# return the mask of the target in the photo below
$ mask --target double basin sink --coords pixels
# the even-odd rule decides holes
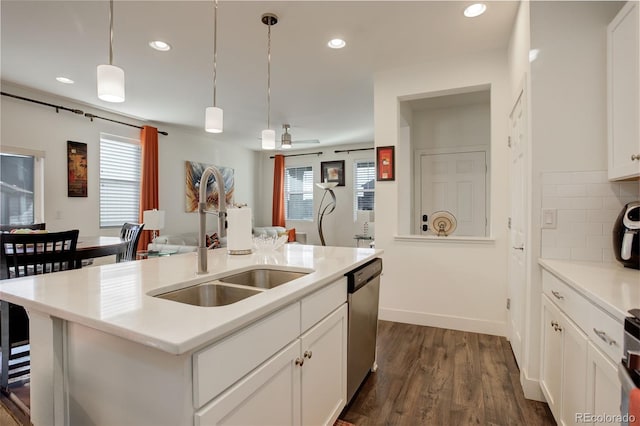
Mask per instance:
[[[254,269],[227,276],[211,281],[157,295],[155,297],[187,304],[204,307],[212,307],[228,305],[265,291],[306,275],[306,272],[300,272],[266,269]]]

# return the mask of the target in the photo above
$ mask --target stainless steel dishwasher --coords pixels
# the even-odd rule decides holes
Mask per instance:
[[[347,401],[350,402],[355,393],[370,371],[375,371],[376,367],[375,362],[379,296],[380,276],[382,269],[382,260],[377,258],[346,274],[348,281],[348,332],[347,377]]]

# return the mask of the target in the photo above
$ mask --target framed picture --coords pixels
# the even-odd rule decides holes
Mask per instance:
[[[191,161],[185,161],[186,179],[185,185],[186,205],[185,212],[198,212],[199,190],[201,183],[201,176],[209,164],[202,163]],[[222,175],[224,182],[225,199],[227,206],[233,205],[234,196],[234,168],[217,166],[216,167]],[[219,206],[219,196],[214,176],[209,176],[206,183],[207,187],[206,192],[206,199],[207,210],[217,210]]]
[[[73,141],[67,141],[67,153],[68,175],[68,197],[88,197],[87,184],[87,144]]]
[[[395,180],[395,169],[394,146],[388,146],[384,147],[376,147],[376,161],[377,181],[391,181]]]
[[[345,160],[335,161],[321,162],[321,182],[338,182],[338,186],[345,186],[345,178],[344,174],[345,166]]]

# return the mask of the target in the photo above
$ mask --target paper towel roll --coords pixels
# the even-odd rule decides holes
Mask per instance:
[[[227,249],[229,254],[250,254],[251,252],[253,242],[252,235],[252,231],[251,208],[230,208],[227,212],[228,229],[227,232]]]

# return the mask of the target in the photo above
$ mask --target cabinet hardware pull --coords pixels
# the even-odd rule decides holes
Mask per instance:
[[[524,248],[524,244],[523,246],[515,247],[517,246],[512,246],[513,249],[518,250],[522,250],[523,252]]]
[[[557,331],[562,332],[563,330],[563,328],[558,325],[556,325],[555,329],[554,327],[555,331]]]
[[[555,328],[559,325],[558,324],[556,321],[551,321],[551,326]]]
[[[614,345],[617,345],[617,342],[608,336],[605,331],[598,330],[594,327],[593,330],[599,338],[600,337],[606,344],[607,342],[610,346]]]
[[[304,359],[300,359],[298,356],[295,361],[295,365],[297,365],[302,366],[304,363]]]
[[[631,161],[640,160],[640,154],[637,155],[633,154],[631,156]]]
[[[559,293],[558,291],[553,290],[551,291],[553,295],[553,296],[560,300],[564,299],[564,296]]]
[[[310,359],[311,359],[312,355],[312,351],[305,351],[303,355],[303,357]]]

